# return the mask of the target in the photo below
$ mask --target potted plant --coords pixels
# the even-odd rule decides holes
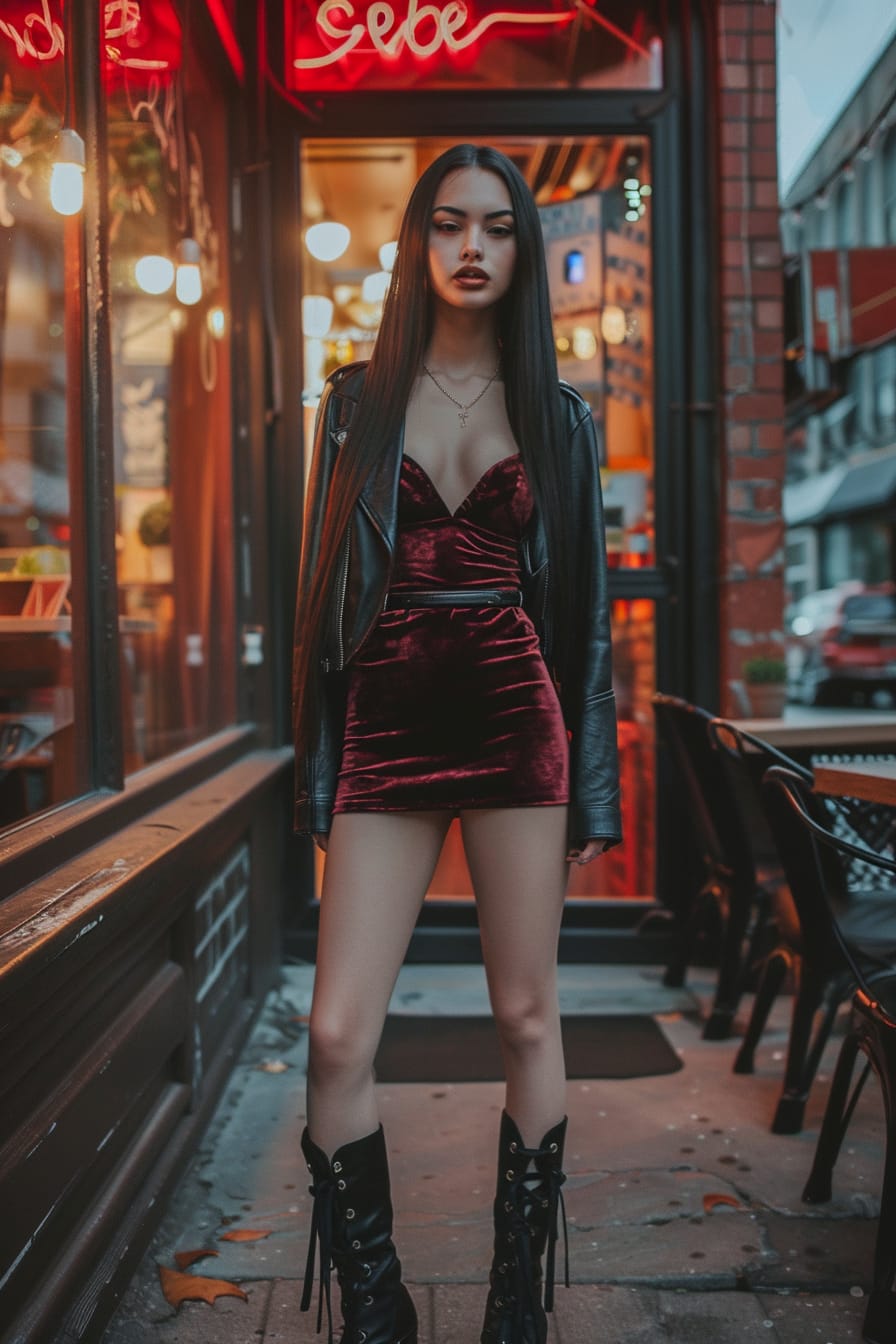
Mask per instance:
[[[171,507],[170,498],[166,496],[155,500],[144,509],[138,521],[137,528],[138,536],[147,553],[147,580],[159,582],[170,582],[172,577],[171,533]]]
[[[786,699],[787,668],[783,658],[772,655],[758,655],[746,660],[743,666],[743,677],[748,686],[751,705],[755,716],[763,718],[776,718],[782,715]]]

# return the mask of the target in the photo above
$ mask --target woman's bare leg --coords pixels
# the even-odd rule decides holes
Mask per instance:
[[[322,890],[316,970],[309,1029],[308,1126],[313,1142],[330,1155],[342,1145],[369,1134],[379,1125],[371,1070],[389,1000],[451,819],[447,811],[380,814],[336,814],[330,835]]]
[[[464,811],[461,817],[464,844],[476,894],[485,969],[506,1071],[506,1108],[528,1146],[534,1146],[565,1115],[565,1074],[557,993],[557,947],[567,880],[566,847],[567,808],[563,806]]]

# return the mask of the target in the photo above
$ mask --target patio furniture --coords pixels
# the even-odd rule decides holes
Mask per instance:
[[[775,1133],[796,1133],[801,1131],[807,1097],[838,1010],[855,990],[857,966],[868,985],[896,974],[896,884],[883,884],[862,856],[875,850],[855,843],[859,827],[872,846],[880,819],[847,800],[822,799],[813,791],[803,774],[774,764],[767,772],[762,785],[762,800],[800,920],[800,983],[794,1000],[783,1087],[771,1128]],[[804,820],[803,813],[821,833],[842,833],[841,850],[817,846]]]
[[[869,1344],[893,1344],[896,1339],[896,1110],[896,969],[871,977],[842,929],[835,907],[840,891],[829,891],[827,875],[847,864],[858,864],[896,879],[896,862],[864,846],[859,846],[837,835],[811,815],[811,795],[795,774],[776,767],[769,771],[766,788],[776,795],[774,807],[788,810],[801,835],[800,852],[818,892],[817,909],[826,911],[826,924],[855,983],[850,1024],[841,1047],[810,1174],[802,1196],[806,1203],[828,1202],[832,1192],[832,1174],[845,1132],[869,1073],[873,1069],[881,1082],[886,1118],[886,1151],[873,1272],[873,1283],[864,1320],[863,1339]],[[866,1063],[851,1093],[850,1089],[858,1053],[864,1054]]]
[[[713,717],[708,711],[679,698],[656,692],[652,700],[659,738],[669,748],[699,852],[702,870],[698,887],[686,894],[664,980],[666,986],[680,986],[693,959],[702,930],[716,926],[720,932],[719,972],[713,1003],[702,1034],[707,1039],[726,1039],[731,1033],[734,1017],[746,983],[747,969],[758,960],[758,950],[767,936],[766,926],[772,907],[770,892],[757,873],[752,844],[718,753],[713,748],[707,731]]]

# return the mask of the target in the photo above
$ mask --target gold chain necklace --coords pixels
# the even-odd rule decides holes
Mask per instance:
[[[425,364],[421,362],[423,370],[442,394],[458,407],[458,415],[462,428],[467,428],[467,418],[471,409],[483,397],[497,377],[500,370],[500,359],[494,372],[478,395],[469,404],[463,404],[445,389]]]

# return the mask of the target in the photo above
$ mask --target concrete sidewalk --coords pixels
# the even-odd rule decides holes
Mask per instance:
[[[730,1072],[737,1042],[703,1042],[696,1011],[711,991],[711,976],[693,978],[691,992],[664,990],[656,967],[561,967],[563,1012],[656,1012],[685,1066],[676,1074],[627,1080],[570,1082],[566,1196],[572,1289],[559,1288],[550,1336],[555,1344],[688,1344],[762,1340],[774,1344],[859,1344],[871,1268],[883,1155],[883,1105],[872,1077],[852,1122],[835,1174],[835,1200],[815,1209],[801,1203],[839,1038],[829,1044],[801,1136],[774,1136],[768,1130],[782,1075],[790,1002],[780,1004],[750,1078]],[[103,1344],[296,1344],[314,1341],[315,1313],[299,1314],[310,1204],[298,1140],[304,1120],[304,1075],[311,967],[284,966],[280,988],[269,996],[203,1142],[106,1335]],[[420,1344],[478,1344],[491,1244],[490,1216],[497,1128],[504,1093],[500,1084],[426,1085],[380,1085],[380,1105],[390,1149],[398,1250],[421,1317]],[[402,971],[392,1009],[416,1014],[488,1011],[481,967],[409,966]],[[170,1307],[161,1291],[158,1266],[175,1267],[175,1251],[213,1247],[219,1256],[198,1261],[187,1272],[236,1282],[248,1296]],[[271,1230],[261,1241],[220,1241],[221,1233],[242,1228]],[[725,1195],[737,1203],[712,1203],[713,1195]]]

